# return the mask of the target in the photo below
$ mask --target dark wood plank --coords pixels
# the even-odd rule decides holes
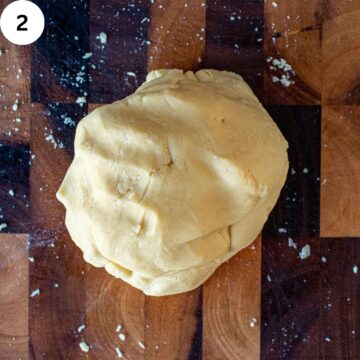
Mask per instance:
[[[360,273],[356,272],[360,262],[360,245],[359,238],[339,238],[335,239],[325,238],[321,240],[321,255],[326,258],[326,262],[322,262],[321,267],[321,279],[322,283],[321,298],[321,324],[319,338],[322,359],[358,359],[360,352],[360,313],[359,309],[360,289]]]
[[[108,103],[122,98],[133,93],[136,89],[145,79],[147,72],[147,47],[150,45],[147,42],[147,31],[149,15],[149,8],[150,2],[146,0],[126,1],[111,0],[106,2],[96,1],[90,3],[90,51],[93,55],[90,59],[90,74],[91,80],[90,84],[89,101],[92,103]],[[102,44],[99,38],[100,33],[106,34],[106,43]]]
[[[260,296],[261,274],[261,236],[253,244],[236,255],[218,269],[215,273],[204,285],[204,293],[203,348],[203,360],[209,360],[237,359],[252,360],[259,359],[260,353]]]
[[[32,134],[30,143],[32,159],[31,174],[31,197],[32,211],[31,216],[32,224],[35,229],[39,228],[50,229],[64,229],[63,218],[63,207],[58,201],[55,196],[56,192],[60,185],[70,163],[73,155],[73,144],[75,132],[75,125],[87,113],[87,107],[82,108],[78,105],[68,104],[48,104],[47,106],[39,104],[34,104],[32,111],[32,117],[37,119],[32,124]],[[72,119],[68,121],[65,119]]]
[[[265,95],[264,100],[266,104],[311,105],[316,105],[320,103],[321,97],[322,75],[322,9],[324,2],[320,0],[313,0],[309,1],[297,0],[288,1],[266,1],[264,9],[265,13],[264,58],[265,66],[264,77]]]
[[[43,103],[53,102],[74,103],[78,97],[85,96],[88,92],[88,66],[89,60],[82,57],[89,52],[89,17],[88,12],[89,4],[89,0],[37,0],[35,1],[42,10],[46,20],[45,29],[42,35],[33,46],[32,60],[31,85],[31,101]]]
[[[206,23],[206,44],[203,67],[236,72],[244,77],[258,97],[262,98],[263,78],[263,20],[264,22],[263,0],[248,0],[244,1],[228,0],[223,1],[213,0],[208,0],[206,3],[207,8]]]
[[[320,190],[320,148],[321,114],[320,107],[314,106],[268,106],[267,109],[289,143],[289,148],[288,152],[289,156],[290,167],[287,179],[278,202],[265,225],[264,232],[272,237],[285,232],[289,236],[298,236],[305,237],[318,236],[319,232]]]
[[[261,309],[262,325],[261,334],[262,338],[261,347],[261,359],[272,360],[289,359],[287,360],[320,359],[319,331],[320,305],[321,293],[320,288],[321,284],[320,273],[320,238],[292,238],[298,248],[289,247],[288,236],[273,237],[263,234],[262,288],[261,293],[262,298]],[[303,260],[299,258],[299,253],[305,245],[310,246],[311,255]]]
[[[0,282],[1,286],[0,297],[0,355],[2,359],[18,359],[29,360],[28,320],[29,310],[28,305],[29,301],[28,292],[29,284],[28,235],[0,234]]]
[[[22,233],[28,233],[30,224],[29,180],[30,154],[28,145],[22,144],[0,142],[0,156],[1,160],[0,179],[0,224],[3,224],[1,232]]]
[[[30,87],[30,76],[31,50],[29,46],[19,46],[11,43],[0,33],[0,51],[1,49],[0,61],[0,139],[10,142],[27,143],[29,142],[30,133],[29,129],[30,125],[29,109]],[[1,0],[1,10],[12,1],[9,0]],[[13,105],[17,103],[17,109],[13,110]]]

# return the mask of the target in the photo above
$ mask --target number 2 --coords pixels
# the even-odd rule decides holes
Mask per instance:
[[[23,20],[17,27],[17,31],[26,31],[29,29],[27,28],[22,27],[27,23],[28,19],[26,15],[19,15],[18,14],[17,19],[21,19]]]

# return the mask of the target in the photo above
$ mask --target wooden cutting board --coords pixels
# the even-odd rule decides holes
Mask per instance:
[[[0,235],[0,359],[117,359],[117,347],[127,359],[242,359],[360,359],[360,273],[357,268],[360,264],[360,121],[360,61],[360,2],[347,0],[278,0],[274,1],[252,0],[116,0],[37,0],[47,20],[45,33],[33,46],[14,46],[0,36],[0,95],[1,116],[0,121],[0,224],[7,224]],[[243,75],[279,126],[289,142],[290,172],[280,199],[261,235],[252,245],[221,266],[203,286],[186,294],[157,298],[147,296],[123,282],[84,263],[81,253],[71,241],[64,225],[64,208],[55,200],[55,193],[72,159],[75,124],[87,113],[100,105],[120,99],[133,92],[144,80],[148,70],[174,67],[189,70],[204,68],[226,69]],[[84,340],[90,347],[89,353],[82,352],[78,344]],[[126,336],[125,341],[119,340],[118,324]],[[102,31],[108,36],[104,45],[98,37]],[[11,1],[1,0],[1,10]],[[11,109],[17,98],[19,111]],[[82,107],[78,103],[84,96],[86,100]]]

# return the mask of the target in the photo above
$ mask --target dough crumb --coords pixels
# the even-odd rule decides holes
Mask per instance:
[[[118,357],[119,358],[123,358],[123,354],[118,346],[117,348],[116,346],[115,350]]]
[[[32,297],[39,296],[41,292],[39,288],[38,288],[34,290],[33,290],[31,294],[30,293],[30,297]]]
[[[83,324],[79,326],[77,330],[78,333],[82,332],[85,328],[86,326],[87,325]]]
[[[121,333],[118,335],[120,340],[123,341],[127,340],[126,339],[126,335],[123,333]]]
[[[107,38],[108,38],[106,33],[104,32],[102,32],[95,38],[101,41],[99,42],[102,44],[106,44],[107,42]]]
[[[116,331],[116,332],[120,332],[122,328],[123,327],[119,324],[118,326],[117,324]]]
[[[90,348],[90,346],[84,341],[83,341],[79,343],[79,346],[83,352],[87,352],[85,353],[89,352]]]
[[[84,59],[88,59],[94,54],[91,52],[87,52],[89,53],[85,53],[82,58]]]
[[[353,267],[353,273],[356,274],[358,273],[358,267],[359,266],[355,265]]]
[[[301,260],[303,260],[307,258],[311,255],[311,249],[309,245],[308,244],[304,246],[299,253],[299,256]]]
[[[294,247],[292,248],[297,249],[297,245],[291,237],[289,237],[288,240],[288,246],[290,247]]]
[[[141,341],[139,341],[138,344],[142,349],[145,349],[145,346],[143,342]]]

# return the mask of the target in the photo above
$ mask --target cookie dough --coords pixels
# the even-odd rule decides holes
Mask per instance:
[[[173,69],[149,72],[145,83],[133,94],[123,100],[98,108],[83,119],[78,125],[75,140],[75,157],[56,196],[66,206],[66,225],[73,240],[83,252],[85,260],[96,267],[103,267],[111,274],[142,290],[145,294],[157,296],[179,293],[196,288],[209,278],[216,268],[254,240],[260,232],[277,200],[288,171],[287,143],[275,124],[241,76],[226,71],[202,70],[195,73]]]

